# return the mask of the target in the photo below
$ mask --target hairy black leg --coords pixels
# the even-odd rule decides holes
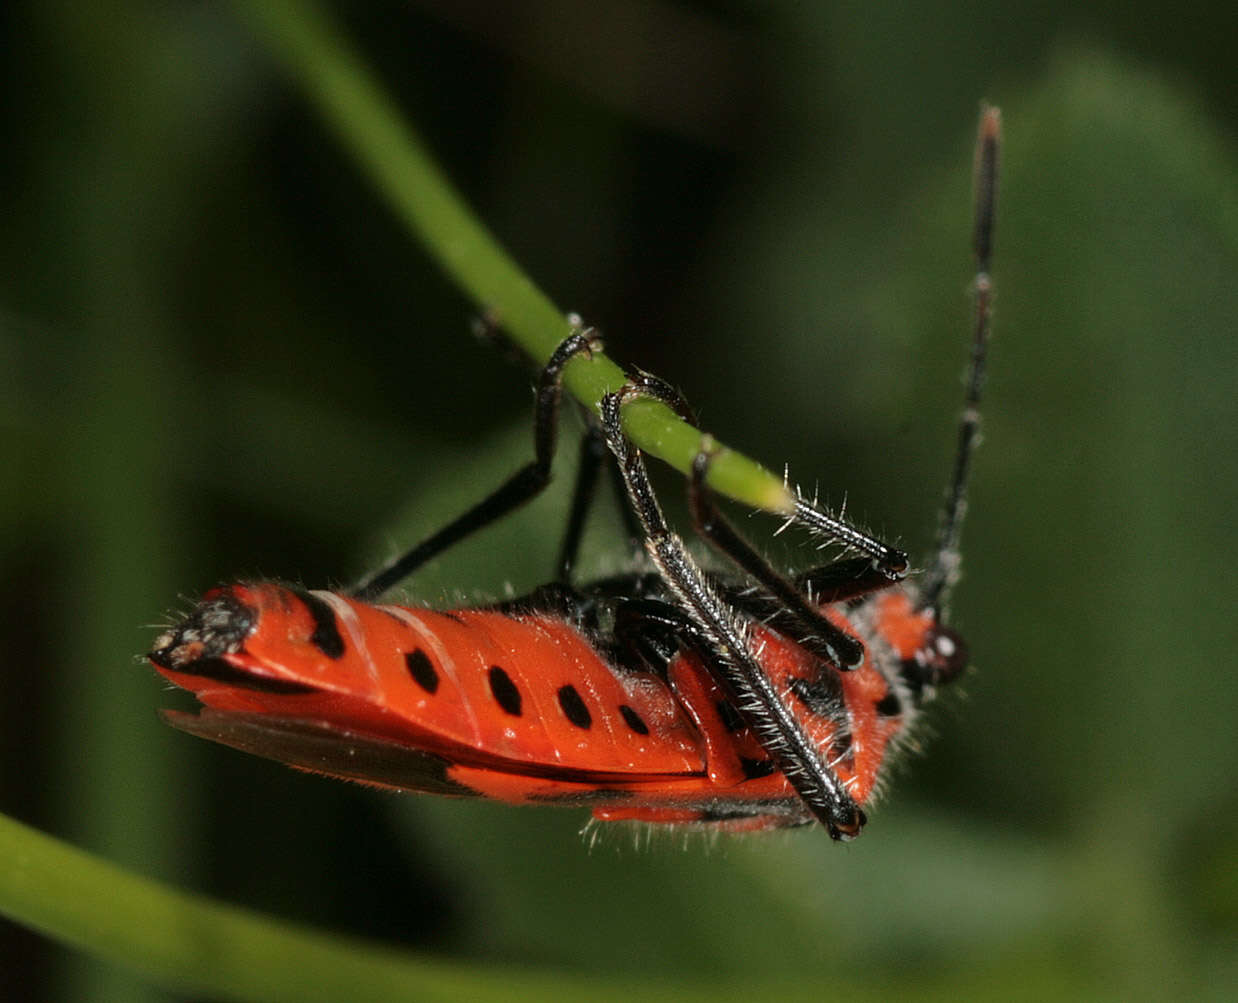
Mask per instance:
[[[602,463],[606,458],[606,448],[604,440],[595,426],[590,426],[581,440],[578,469],[567,526],[556,566],[558,581],[568,582],[576,561],[587,515],[596,493],[597,479]]]
[[[865,818],[785,704],[749,648],[743,622],[709,584],[678,537],[669,530],[650,483],[640,452],[634,448],[622,430],[620,415],[624,401],[647,392],[638,387],[629,386],[602,399],[602,424],[608,443],[622,470],[631,503],[644,528],[647,550],[681,609],[697,624],[710,655],[710,668],[737,698],[738,709],[806,805],[836,840],[857,835]]]
[[[695,458],[689,482],[689,505],[695,528],[701,536],[759,583],[768,594],[774,597],[780,606],[779,619],[782,626],[794,625],[791,638],[814,654],[845,670],[853,669],[862,663],[864,652],[863,645],[826,618],[810,602],[802,590],[771,566],[723,517],[717,508],[705,479],[712,456],[713,441],[707,436],[702,450]],[[665,403],[691,423],[695,425],[695,416],[679,393],[663,381],[647,373],[638,373],[639,381],[636,385],[643,393]],[[884,573],[878,572],[888,585],[891,581]]]
[[[643,529],[628,500],[625,480],[617,463],[611,458],[606,465],[615,500],[623,521],[625,535],[634,554],[643,553]],[[605,450],[605,437],[600,428],[594,427],[594,432]]]
[[[889,545],[842,520],[824,511],[804,498],[798,498],[793,511],[787,522],[805,527],[811,531],[841,545],[850,550],[868,555],[874,567],[885,575],[888,583],[899,581],[905,576],[910,566],[909,558],[905,552]]]
[[[781,605],[781,618],[800,627],[791,637],[801,646],[844,670],[853,669],[862,663],[864,654],[863,644],[839,628],[811,605],[806,595],[793,582],[777,571],[741,536],[719,512],[705,483],[706,472],[713,455],[713,441],[707,437],[704,447],[694,460],[689,486],[689,505],[695,527],[703,537],[759,583]]]
[[[888,545],[842,520],[830,515],[804,499],[798,499],[789,521],[802,526],[817,534],[826,536],[848,548],[868,555],[867,563],[882,579],[882,588],[904,577],[909,567],[908,556],[902,551]],[[690,425],[698,426],[695,413],[677,389],[659,378],[642,370],[629,367],[627,374],[632,385],[668,406]],[[760,581],[765,582],[764,574],[782,578],[744,543],[756,563],[764,566],[760,574],[733,554],[729,554],[737,563]],[[841,657],[850,651],[858,660],[860,656],[847,645],[853,641],[826,621],[826,632],[835,631],[840,636],[835,639]],[[820,620],[819,615],[809,607],[807,613],[809,624]],[[775,594],[792,593],[794,589],[788,585],[786,589],[770,588]],[[837,658],[822,651],[817,652],[837,663]],[[712,495],[706,485],[697,492]],[[702,531],[703,536],[715,543],[709,532]],[[732,528],[727,526],[730,536],[739,537]],[[706,503],[716,514],[716,508],[706,498]],[[788,607],[794,610],[796,606],[792,602]]]
[[[556,567],[557,581],[568,582],[576,562],[588,514],[597,493],[597,479],[604,463],[616,497],[626,536],[631,546],[639,552],[641,544],[641,528],[627,502],[626,492],[620,471],[611,458],[600,428],[590,422],[581,441],[578,469],[568,522]]]
[[[710,655],[696,623],[677,606],[660,599],[633,599],[619,603],[614,610],[613,636],[621,652],[635,657],[638,667],[642,666],[665,677],[668,663],[684,648],[690,648],[707,659]]]
[[[871,559],[861,557],[840,560],[795,574],[791,580],[813,605],[822,606],[861,599],[873,593],[890,587],[891,581],[885,573],[874,567]],[[753,588],[723,590],[731,604],[753,618],[767,623],[785,635],[794,637],[795,622],[785,616],[785,607],[766,592]]]
[[[560,343],[540,373],[536,394],[534,433],[535,458],[496,490],[475,506],[384,568],[364,579],[350,590],[349,594],[359,599],[374,599],[422,565],[458,541],[495,521],[536,496],[549,482],[557,438],[557,422],[562,393],[562,371],[567,362],[578,354],[591,355],[597,341],[590,331],[576,331]]]
[[[889,587],[891,583],[890,578],[866,557],[839,560],[795,574],[793,580],[798,588],[809,596],[814,603],[823,605],[857,599]]]
[[[678,389],[664,380],[638,367],[628,366],[625,369],[631,396],[643,395],[651,397],[666,405],[688,424],[694,427],[699,427],[699,422],[694,409]]]

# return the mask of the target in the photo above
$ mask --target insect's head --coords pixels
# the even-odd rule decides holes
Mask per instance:
[[[969,652],[966,644],[957,632],[939,622],[934,612],[919,605],[907,591],[897,590],[882,596],[877,604],[875,625],[877,632],[893,649],[900,663],[900,675],[917,702],[930,695],[937,686],[949,683],[960,676],[969,664]]]
[[[934,623],[925,633],[920,643],[912,653],[911,657],[903,659],[900,673],[915,693],[927,689],[951,682],[962,674],[969,664],[969,652],[966,644],[957,632],[941,624]]]

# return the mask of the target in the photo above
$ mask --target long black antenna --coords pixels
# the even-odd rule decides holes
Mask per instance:
[[[998,182],[998,165],[1001,136],[1001,114],[998,108],[984,104],[981,111],[974,165],[975,209],[973,240],[976,268],[973,290],[975,310],[974,331],[963,412],[960,419],[954,467],[941,517],[934,561],[925,579],[919,604],[921,608],[940,611],[959,575],[960,556],[959,545],[962,524],[967,508],[967,489],[971,458],[979,438],[980,406],[990,331],[993,289],[990,274]]]

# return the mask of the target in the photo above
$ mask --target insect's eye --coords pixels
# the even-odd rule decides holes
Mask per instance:
[[[927,633],[921,646],[916,652],[915,661],[922,673],[921,682],[926,685],[937,685],[950,682],[959,676],[966,668],[969,662],[969,649],[959,634],[947,627],[935,625]]]
[[[903,660],[901,664],[901,674],[905,683],[918,695],[939,685],[950,682],[962,674],[969,662],[969,650],[962,638],[952,629],[936,624],[927,628],[921,641],[912,657]]]

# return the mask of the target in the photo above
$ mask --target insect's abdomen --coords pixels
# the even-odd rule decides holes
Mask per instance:
[[[506,760],[510,769],[587,777],[610,772],[657,776],[702,773],[702,753],[694,730],[663,681],[649,674],[617,673],[571,625],[540,614],[518,617],[482,610],[444,612],[365,604],[326,592],[302,592],[266,583],[232,586],[211,592],[186,624],[159,640],[153,660],[167,678],[194,692],[204,705],[221,711],[323,719],[435,753],[455,763],[478,763],[495,770]]]

